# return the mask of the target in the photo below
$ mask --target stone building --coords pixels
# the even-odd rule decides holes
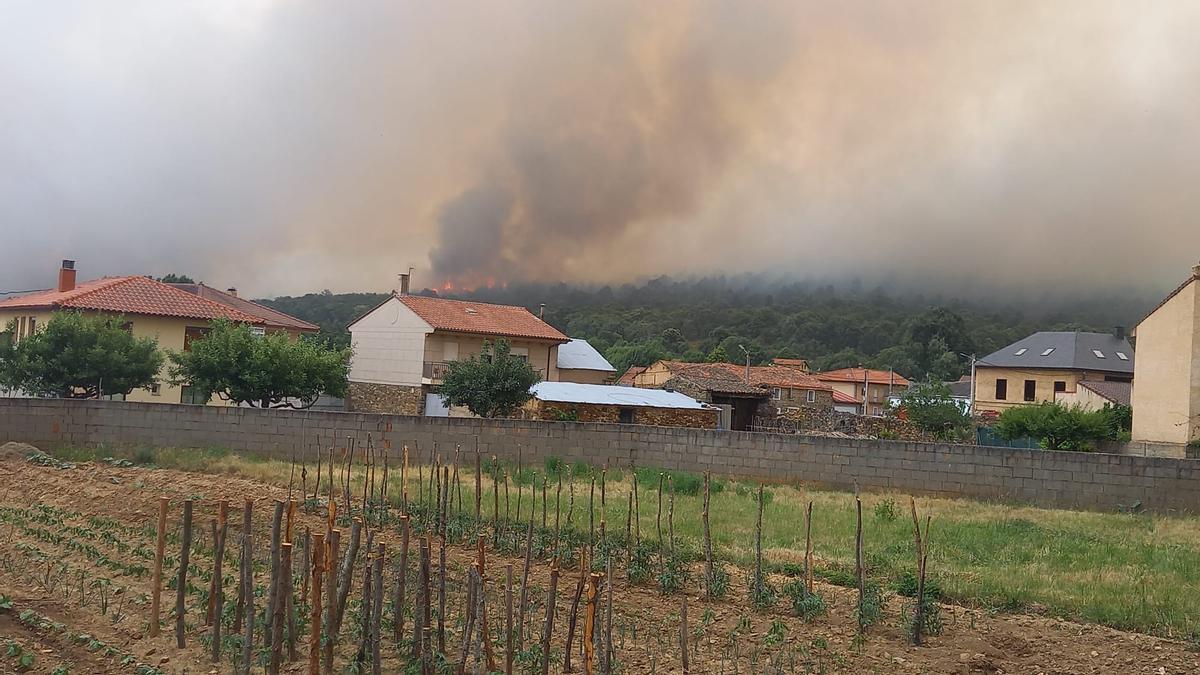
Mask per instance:
[[[680,392],[650,389],[640,389],[622,386],[585,384],[564,382],[540,382],[532,388],[533,398],[522,410],[522,417],[547,421],[571,421],[701,428],[717,428],[719,409],[704,404]]]
[[[903,392],[910,384],[909,380],[894,371],[854,367],[834,370],[814,374],[815,378],[831,387],[834,391],[839,393],[837,404],[849,412],[849,405],[854,405],[856,414],[874,416],[883,416],[889,407],[889,398]]]

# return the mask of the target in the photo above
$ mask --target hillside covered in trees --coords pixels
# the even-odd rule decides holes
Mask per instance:
[[[660,358],[743,361],[748,353],[753,363],[764,363],[775,357],[807,358],[818,370],[861,365],[894,370],[910,378],[956,379],[969,370],[969,360],[961,354],[985,354],[1038,330],[1111,330],[1114,325],[1132,325],[1152,303],[1152,299],[1099,297],[1068,300],[1037,297],[962,299],[941,294],[865,289],[855,281],[841,286],[800,282],[768,281],[751,277],[719,277],[697,280],[656,279],[642,284],[588,287],[559,284],[526,284],[455,294],[457,298],[526,306],[535,312],[545,302],[545,319],[570,336],[587,339],[621,371],[631,365],[646,365]],[[361,293],[333,294],[328,291],[296,297],[283,297],[259,302],[320,325],[324,339],[339,345],[349,344],[345,325],[386,298],[386,294]]]

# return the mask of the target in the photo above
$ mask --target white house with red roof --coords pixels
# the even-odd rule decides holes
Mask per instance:
[[[217,301],[144,276],[125,276],[105,277],[77,283],[74,261],[64,260],[59,270],[56,287],[0,300],[0,333],[8,333],[7,338],[18,342],[43,327],[55,311],[71,311],[119,315],[133,335],[153,337],[163,351],[187,351],[191,341],[207,332],[213,319],[226,319],[251,325],[264,331],[276,329],[275,324],[281,321],[274,311],[247,301],[237,304]],[[134,390],[125,398],[132,401],[178,403],[208,403],[193,395],[188,387],[168,384],[164,370],[159,384],[148,390]],[[304,323],[293,317],[286,317],[299,326]]]
[[[448,363],[480,354],[485,341],[508,340],[512,354],[526,359],[545,381],[559,381],[558,348],[571,339],[523,307],[491,304],[407,294],[406,280],[402,280],[402,289],[348,325],[353,351],[347,407],[353,411],[421,415],[447,415],[436,392]]]

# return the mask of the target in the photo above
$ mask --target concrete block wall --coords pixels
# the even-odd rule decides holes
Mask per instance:
[[[527,465],[540,465],[546,456],[598,464],[649,466],[738,477],[848,489],[884,490],[1012,501],[1050,507],[1109,510],[1138,503],[1156,512],[1200,512],[1200,461],[1189,459],[835,438],[699,429],[584,423],[420,417],[356,413],[272,410],[100,401],[0,399],[0,441],[17,440],[47,448],[65,445],[98,446],[222,447],[286,459],[293,454],[312,463],[318,448],[343,447],[349,435],[364,444],[369,433],[377,445],[397,452],[407,444],[413,461],[427,461],[435,447],[445,456],[459,444],[469,453],[478,439],[480,451],[511,460],[521,453]]]

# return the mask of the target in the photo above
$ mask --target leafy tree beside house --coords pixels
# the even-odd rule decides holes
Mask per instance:
[[[70,398],[94,398],[108,394],[129,394],[132,390],[154,386],[164,358],[153,338],[133,336],[123,325],[123,319],[115,316],[87,315],[77,312],[54,313],[43,327],[15,344],[10,341],[0,344],[0,386],[19,390],[31,395]],[[9,325],[8,333],[15,333]]]
[[[922,430],[934,434],[943,439],[955,439],[963,437],[971,431],[970,417],[954,399],[951,390],[946,384],[936,381],[928,381],[912,385],[901,397],[901,406],[908,421]]]
[[[532,398],[531,387],[541,379],[528,361],[512,355],[508,341],[502,339],[494,342],[485,342],[481,354],[464,360],[450,362],[443,377],[440,394],[446,406],[465,406],[475,415],[487,418],[511,416],[522,406]]]
[[[285,332],[254,335],[248,326],[225,320],[215,320],[208,335],[191,342],[189,351],[170,353],[172,381],[193,387],[204,399],[216,393],[222,400],[264,408],[309,408],[323,394],[339,397],[346,394],[351,349],[330,349],[310,339],[292,340]]]

